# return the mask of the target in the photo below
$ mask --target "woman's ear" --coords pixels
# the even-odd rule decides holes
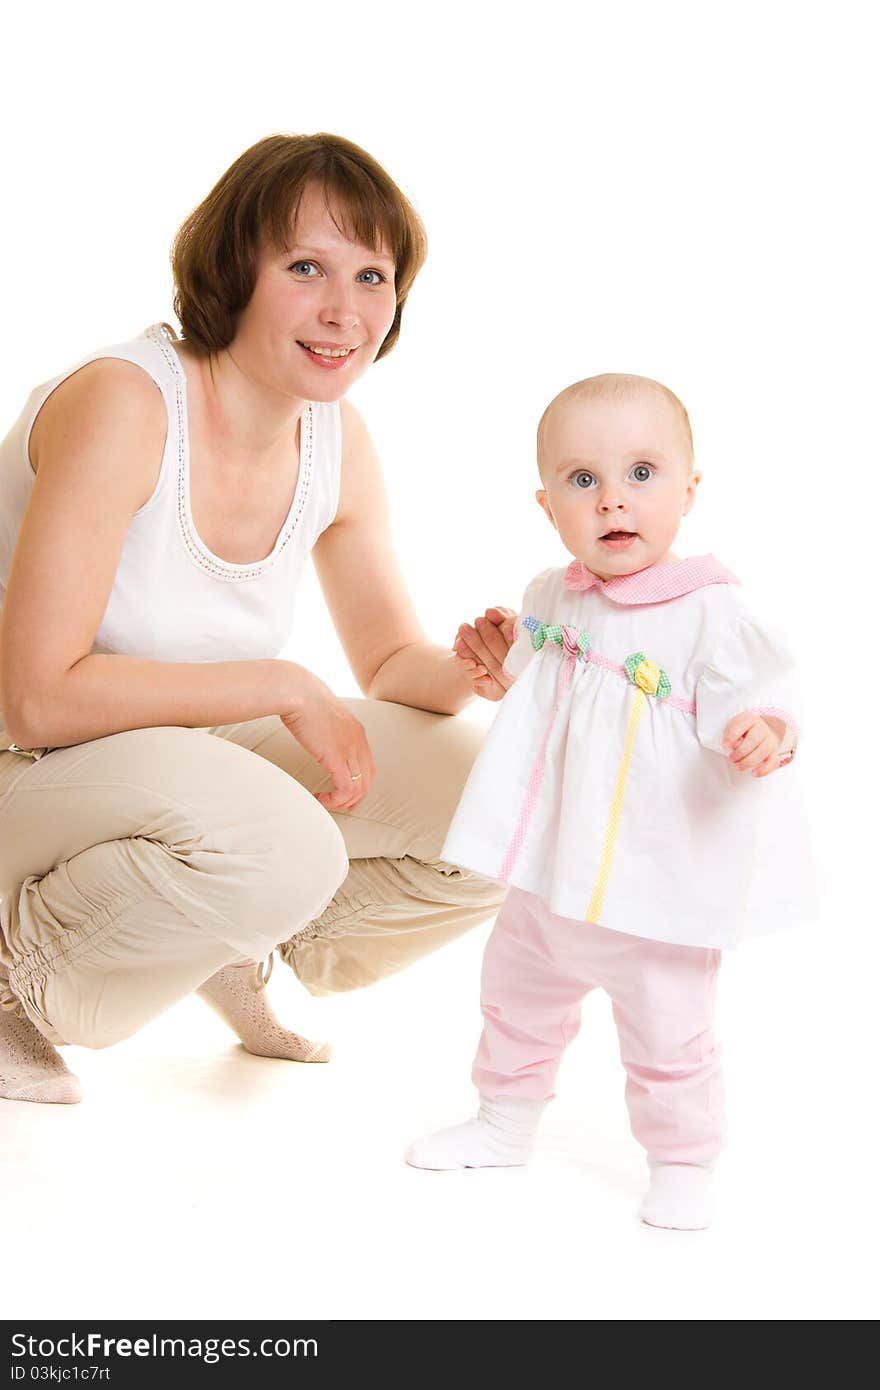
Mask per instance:
[[[550,505],[546,491],[543,489],[538,489],[535,495],[538,503],[547,516],[554,528],[558,530],[558,527]]]

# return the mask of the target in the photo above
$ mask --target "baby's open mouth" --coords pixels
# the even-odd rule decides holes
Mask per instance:
[[[637,533],[621,530],[611,530],[600,537],[600,540],[607,543],[620,543],[637,538]]]

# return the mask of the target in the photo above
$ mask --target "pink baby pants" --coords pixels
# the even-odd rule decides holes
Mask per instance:
[[[625,1095],[633,1134],[653,1159],[682,1163],[707,1163],[717,1155],[725,1139],[720,1051],[712,1032],[714,993],[721,955],[718,950],[656,942],[553,914],[540,897],[512,888],[499,915],[484,956],[481,999],[484,1027],[473,1069],[473,1079],[482,1096],[551,1100],[562,1053],[580,1029],[580,1005],[587,992],[600,986],[610,995],[627,1079]]]

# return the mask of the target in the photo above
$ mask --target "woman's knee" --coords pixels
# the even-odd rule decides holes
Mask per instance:
[[[184,734],[181,745],[187,747],[191,760],[187,785],[168,797],[167,810],[146,832],[165,852],[173,868],[195,869],[200,874],[204,901],[234,919],[254,921],[264,916],[306,921],[324,909],[349,870],[343,839],[331,816],[305,789],[279,768],[251,752],[220,739],[190,731],[170,730],[171,735]]]
[[[90,749],[60,750],[58,757],[76,765],[59,771],[96,782],[100,795],[82,807],[77,826],[48,847],[55,864],[27,865],[31,873],[10,885],[9,908],[17,955],[82,947],[97,929],[115,939],[125,923],[166,923],[173,939],[186,937],[187,925],[238,954],[260,955],[322,912],[347,874],[348,862],[342,837],[329,813],[289,776],[252,753],[194,730],[146,730],[102,741]]]
[[[297,926],[305,925],[323,912],[347,876],[349,863],[342,834],[328,812],[311,797],[308,805],[298,804],[296,818],[281,816],[271,843],[267,848],[261,892],[267,910],[277,919]]]

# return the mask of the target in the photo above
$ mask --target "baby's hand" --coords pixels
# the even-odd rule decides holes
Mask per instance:
[[[513,640],[513,632],[516,613],[509,608],[493,607],[486,610],[484,615],[476,619],[474,625],[461,624],[452,647],[468,676],[477,695],[493,701],[501,700],[514,679],[503,670],[503,664]]]
[[[751,771],[754,777],[762,777],[770,774],[781,765],[779,753],[780,738],[763,717],[751,712],[745,712],[732,719],[726,727],[722,741],[725,749],[729,750],[729,759],[736,771]]]

